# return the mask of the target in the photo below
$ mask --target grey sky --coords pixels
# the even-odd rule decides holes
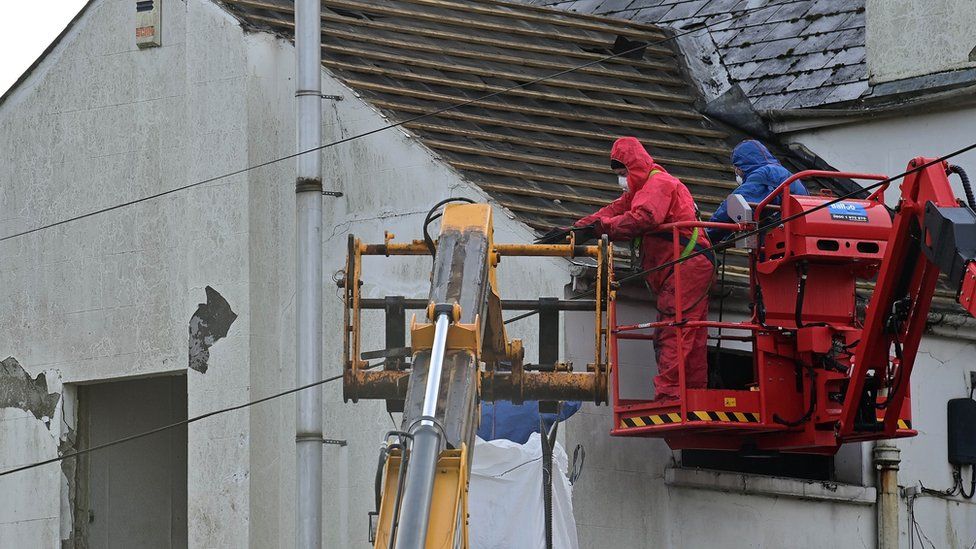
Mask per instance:
[[[58,35],[85,4],[87,0],[0,0],[0,94],[4,93],[37,58]]]

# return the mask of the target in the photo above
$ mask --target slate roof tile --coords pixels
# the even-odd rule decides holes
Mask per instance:
[[[752,78],[758,73],[761,73],[764,62],[760,62],[752,61],[729,67],[730,75],[737,80],[742,81]],[[769,73],[762,72],[762,75],[766,75]]]
[[[809,22],[804,32],[811,34],[818,33],[831,32],[851,27],[846,23],[851,19],[852,13],[841,13],[829,14],[814,20],[804,19]]]
[[[761,43],[768,40],[773,40],[785,37],[771,36],[772,28],[765,25],[757,25],[752,27],[723,32],[723,38],[727,38],[721,42],[717,41],[715,42],[725,48],[736,47],[740,47],[744,44],[749,43]]]
[[[596,12],[594,13],[603,13],[617,17],[634,18],[639,14],[641,20],[650,23],[658,23],[663,22],[666,16],[672,9],[672,5],[661,5],[647,8],[635,9],[629,9],[618,11]]]
[[[632,0],[605,0],[600,4],[599,9],[602,12],[612,12],[621,10],[627,7],[634,1]]]
[[[794,74],[773,77],[755,81],[755,85],[751,86],[750,90],[750,94],[755,95],[762,95],[774,93],[779,93],[788,88],[797,78]]]
[[[715,15],[726,14],[728,13],[737,6],[743,3],[743,0],[712,0],[699,10],[696,16],[701,17]]]
[[[844,65],[863,66],[866,62],[866,48],[862,46],[860,47],[847,48],[837,52],[831,60],[829,64],[836,65]]]
[[[868,91],[868,82],[864,80],[860,80],[855,82],[847,83],[836,86],[826,97],[822,98],[822,104],[828,104],[846,100],[847,97],[852,96],[858,97]]]
[[[775,40],[793,37],[799,37],[808,34],[807,30],[811,22],[802,18],[796,18],[777,22],[764,24],[764,27],[770,30],[766,38],[768,40]]]
[[[786,38],[786,39],[770,41],[761,43],[766,46],[759,50],[754,59],[760,60],[773,59],[784,59],[791,56],[803,42],[805,38]]]
[[[700,10],[708,4],[710,0],[690,0],[685,2],[673,4],[673,8],[667,13],[666,18],[668,20],[685,20],[696,16]]]
[[[823,84],[819,99],[813,91],[797,89],[784,91],[774,99],[767,94],[751,96],[757,108],[805,106],[856,99],[868,86],[847,86],[854,81],[868,82],[865,55],[865,0],[795,0],[784,5],[762,9],[732,20],[728,14],[736,15],[771,4],[769,0],[710,0],[700,7],[700,0],[633,0],[616,15],[638,21],[652,21],[678,29],[693,23],[729,20],[708,29],[733,82],[740,83],[748,95],[767,88],[749,80],[765,78],[774,79],[789,73],[795,73],[798,81],[805,72],[840,66],[851,67],[833,73]],[[557,7],[565,7],[572,2],[557,0],[522,0],[531,3],[543,3]],[[588,11],[596,14],[607,13],[598,7]],[[801,94],[794,102],[792,95]]]
[[[836,56],[836,52],[815,52],[807,54],[799,55],[795,56],[796,64],[792,66],[792,70],[796,72],[801,72],[820,69],[829,65]]]
[[[830,82],[836,71],[831,68],[802,73],[794,79],[789,86],[784,90],[791,91],[819,88]]]
[[[753,100],[753,106],[757,109],[781,109],[786,108],[787,104],[794,98],[794,94],[787,95],[783,94],[778,94],[776,95],[772,95],[756,96]]]
[[[836,82],[845,83],[860,82],[861,80],[860,68],[856,65],[848,65],[844,66],[839,66],[833,76],[832,81]]]

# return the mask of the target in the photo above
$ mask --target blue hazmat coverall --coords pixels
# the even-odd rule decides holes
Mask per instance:
[[[735,147],[732,154],[732,164],[743,172],[741,185],[732,192],[743,197],[748,203],[759,203],[769,195],[784,181],[793,174],[784,168],[763,144],[755,140],[745,140]],[[727,201],[723,201],[709,220],[713,222],[732,222],[727,212]],[[805,195],[809,194],[802,182],[796,181],[790,184],[790,193],[797,195]],[[712,242],[716,243],[731,233],[717,229],[709,229],[708,233]],[[780,205],[780,198],[776,197],[770,204]]]
[[[506,439],[524,445],[532,434],[540,432],[540,418],[543,422],[547,433],[553,424],[559,421],[564,421],[577,412],[581,406],[580,402],[563,402],[557,414],[540,414],[538,401],[527,401],[519,406],[507,401],[498,401],[494,402],[483,402],[481,406],[481,421],[477,435],[484,440]]]

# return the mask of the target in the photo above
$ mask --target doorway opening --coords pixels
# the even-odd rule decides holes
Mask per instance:
[[[86,547],[128,547],[187,548],[187,429],[183,426],[79,456],[76,472],[76,489],[73,518],[74,539]],[[89,448],[187,419],[187,383],[185,374],[163,376],[83,385],[78,387],[78,449]]]

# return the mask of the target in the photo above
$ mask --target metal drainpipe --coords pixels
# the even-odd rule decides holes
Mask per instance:
[[[297,156],[296,193],[297,254],[296,259],[296,378],[298,387],[314,383],[322,379],[322,252],[321,245],[322,223],[322,189],[320,153],[316,151]],[[322,432],[323,414],[321,385],[297,392],[296,443],[297,467],[296,471],[297,523],[296,546],[303,549],[319,549],[322,544],[322,474],[323,440]],[[321,144],[321,83],[320,0],[296,0],[295,5],[295,39],[297,82],[297,153],[317,149]]]
[[[900,451],[894,442],[890,440],[879,440],[874,443],[873,452],[873,463],[878,472],[877,485],[877,549],[897,549],[899,545],[899,526],[898,522],[899,506],[898,473],[900,461]]]

